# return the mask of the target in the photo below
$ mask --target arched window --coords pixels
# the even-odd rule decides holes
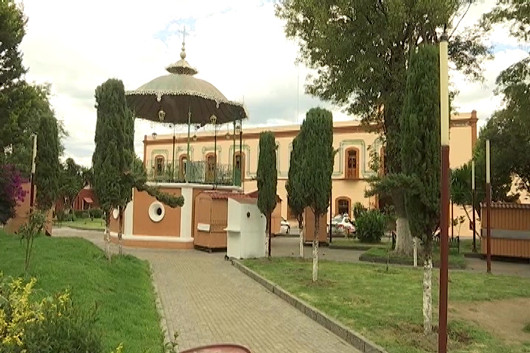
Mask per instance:
[[[236,153],[235,151],[233,163],[235,174],[235,181],[239,181],[243,182],[245,178],[245,154],[242,152],[237,151]]]
[[[343,196],[336,198],[335,203],[335,214],[346,214],[351,217],[351,199],[347,197]]]
[[[179,172],[178,176],[181,181],[185,179],[186,173],[186,167],[188,159],[188,158],[187,154],[181,154],[179,158]]]
[[[213,183],[215,178],[216,158],[216,154],[214,153],[210,153],[206,155],[206,163],[205,178],[205,182],[209,183]]]
[[[155,166],[154,164],[155,171],[155,175],[158,176],[163,174],[164,172],[164,157],[160,155],[159,155],[155,157]]]
[[[345,158],[346,158],[345,162],[346,168],[345,178],[348,179],[358,179],[359,177],[359,169],[360,165],[359,160],[359,150],[356,148],[350,147],[352,148],[348,148],[345,152]]]

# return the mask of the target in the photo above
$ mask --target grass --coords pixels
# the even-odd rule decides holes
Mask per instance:
[[[389,254],[389,248],[380,248],[371,248],[361,255],[360,260],[364,261],[385,263],[389,260],[389,263],[409,265],[413,265],[413,258],[407,256],[397,255],[391,252]],[[466,267],[466,260],[462,252],[458,253],[456,249],[450,249],[449,258],[449,267],[463,269]],[[439,251],[436,247],[433,251],[433,262],[434,266],[439,266]],[[422,266],[422,261],[420,255],[418,255],[418,266]]]
[[[358,239],[348,238],[336,238],[334,237],[332,241],[329,245],[330,248],[345,248],[359,250],[367,250],[373,248],[385,248],[389,245],[387,239],[382,239],[381,243],[361,243]]]
[[[319,268],[319,280],[315,285],[311,281],[311,268],[310,260],[278,258],[263,260],[245,260],[244,264],[285,289],[299,298],[322,311],[394,353],[414,353],[435,352],[437,347],[436,339],[432,337],[426,339],[422,332],[422,271],[418,269],[398,267],[391,267],[375,264],[361,264],[321,261]],[[461,301],[481,301],[520,297],[530,297],[530,280],[517,277],[500,276],[471,273],[460,271],[450,271],[450,302]],[[468,352],[484,353],[499,352],[507,353],[524,352],[529,346],[509,345],[470,322],[458,321],[451,321],[449,326],[450,332],[450,340],[449,351],[461,353]],[[434,322],[437,322],[438,281],[438,272],[433,270],[433,286]]]
[[[63,226],[72,228],[76,229],[89,230],[98,230],[105,231],[105,220],[101,219],[79,218],[74,221],[70,221],[58,222],[55,223],[56,226]]]
[[[29,276],[37,278],[37,296],[44,297],[65,289],[70,289],[74,301],[87,308],[97,305],[99,319],[97,324],[102,333],[102,339],[106,351],[116,348],[121,341],[124,345],[124,352],[131,353],[162,352],[163,334],[159,325],[159,317],[155,304],[155,295],[152,287],[151,274],[148,263],[131,256],[114,257],[110,264],[103,252],[91,243],[83,239],[73,238],[53,238],[40,236],[35,239],[33,256]],[[6,276],[23,276],[24,260],[24,248],[18,237],[6,234],[0,230],[0,271]]]
[[[530,333],[530,322],[526,324],[523,329],[524,332]]]

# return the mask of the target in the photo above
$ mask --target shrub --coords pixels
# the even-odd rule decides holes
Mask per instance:
[[[371,243],[375,243],[379,242],[384,234],[386,224],[386,220],[384,215],[378,210],[368,210],[361,214],[359,218],[356,219],[356,232],[357,236],[361,242]]]
[[[85,210],[75,210],[74,212],[75,218],[88,218],[89,216],[89,212]]]
[[[360,202],[356,202],[354,205],[353,210],[353,215],[355,220],[356,220],[360,217],[367,211],[366,207],[361,204]]]
[[[90,216],[90,218],[94,218],[99,219],[103,217],[103,211],[100,209],[94,208],[96,209],[91,209],[88,211]]]
[[[40,352],[99,353],[103,352],[103,346],[101,340],[101,332],[96,329],[96,310],[84,310],[76,306],[71,297],[70,293],[66,291],[43,299],[39,302],[33,301],[33,288],[36,282],[34,278],[25,283],[21,278],[8,281],[0,276],[0,330],[0,340],[1,352],[9,353]]]

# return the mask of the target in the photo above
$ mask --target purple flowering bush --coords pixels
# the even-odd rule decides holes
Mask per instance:
[[[4,224],[11,218],[15,216],[15,208],[18,201],[23,202],[26,192],[23,190],[22,185],[25,181],[21,176],[18,170],[12,165],[0,165],[0,224]]]

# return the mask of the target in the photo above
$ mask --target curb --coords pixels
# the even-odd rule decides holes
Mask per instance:
[[[361,251],[367,251],[375,247],[382,248],[384,247],[379,246],[375,246],[369,247],[357,246],[335,245],[332,243],[330,243],[329,246],[330,249],[352,250]]]
[[[233,265],[242,272],[291,305],[313,320],[344,340],[351,345],[362,352],[369,353],[387,353],[383,348],[367,339],[358,333],[350,329],[313,307],[296,298],[275,284],[269,281],[245,266],[236,259],[230,259]]]
[[[155,296],[155,305],[160,318],[160,322],[159,323],[163,332],[164,338],[164,347],[172,342],[171,339],[169,329],[167,323],[167,319],[166,319],[158,288],[154,279],[154,273],[153,268],[151,262],[148,261],[150,272],[151,281]]]

